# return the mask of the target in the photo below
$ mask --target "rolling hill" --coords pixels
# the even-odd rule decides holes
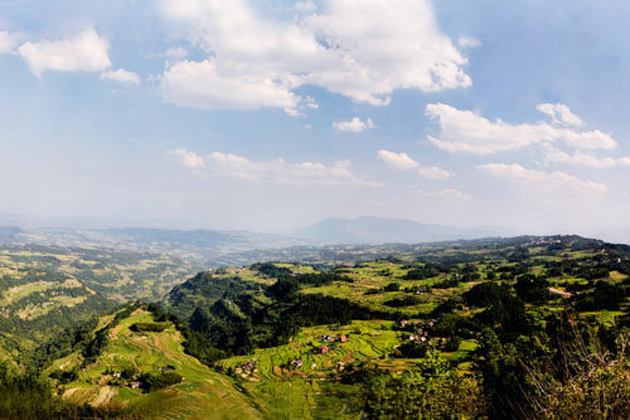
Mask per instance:
[[[121,418],[405,418],[421,416],[428,418],[494,418],[535,417],[539,412],[573,418],[578,411],[598,419],[625,412],[630,395],[630,357],[617,346],[630,341],[630,247],[575,236],[525,237],[413,245],[337,247],[312,262],[272,262],[204,271],[173,287],[169,293],[151,303],[131,303],[88,321],[68,319],[63,329],[21,359],[22,364],[36,368],[41,381],[57,395],[56,401],[81,412],[112,413]],[[0,362],[0,390],[31,382],[8,381]],[[13,259],[51,260],[41,253],[9,255]],[[60,292],[61,282],[45,292]],[[0,407],[8,404],[0,392]],[[592,405],[593,397],[605,402]]]

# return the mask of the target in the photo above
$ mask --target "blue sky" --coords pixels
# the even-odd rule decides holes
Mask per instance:
[[[7,0],[0,3],[0,191],[0,212],[47,216],[90,216],[164,223],[182,227],[240,228],[279,232],[329,217],[354,217],[366,214],[462,226],[504,226],[531,233],[571,232],[627,240],[619,231],[628,231],[630,154],[628,118],[630,51],[627,47],[630,5],[609,1],[541,1],[516,2],[453,0],[325,0],[319,1],[243,0],[115,1]]]

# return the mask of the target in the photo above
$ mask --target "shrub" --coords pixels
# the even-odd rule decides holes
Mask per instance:
[[[166,322],[160,322],[158,323],[136,323],[130,326],[130,330],[138,333],[143,332],[161,332],[166,329],[170,324]]]
[[[387,292],[395,292],[400,290],[400,285],[397,283],[391,283],[386,286],[385,285],[384,291]]]
[[[139,378],[140,386],[145,392],[152,392],[182,382],[182,376],[174,372],[162,372],[158,374],[145,373],[141,374]]]
[[[414,306],[418,304],[422,303],[422,299],[415,296],[405,296],[401,298],[395,298],[384,302],[383,305],[395,308]]]

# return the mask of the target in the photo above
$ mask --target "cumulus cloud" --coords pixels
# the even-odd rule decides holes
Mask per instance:
[[[415,168],[419,166],[418,162],[414,160],[406,153],[398,153],[390,151],[384,150],[379,150],[377,153],[377,157],[382,160],[391,167],[398,169],[410,169]]]
[[[167,153],[176,156],[178,161],[185,166],[191,168],[202,168],[205,164],[203,158],[195,153],[182,148],[179,148]]]
[[[227,177],[255,182],[268,182],[281,184],[302,186],[311,185],[322,186],[343,185],[366,186],[371,187],[380,186],[380,184],[372,180],[355,175],[351,170],[352,163],[348,160],[338,161],[331,165],[313,162],[290,163],[280,158],[270,161],[253,161],[239,155],[214,152],[202,158],[201,156],[183,149],[178,149],[170,153],[177,156],[179,161],[187,167],[196,168],[206,167],[203,173],[209,176]]]
[[[119,83],[128,84],[132,84],[139,85],[141,80],[140,81],[140,76],[136,73],[122,69],[117,69],[119,70],[105,72],[100,75],[100,79],[103,80],[114,81]]]
[[[366,121],[362,121],[360,117],[354,117],[351,121],[343,122],[334,122],[333,125],[334,128],[339,131],[360,132],[370,129],[378,128],[369,117]]]
[[[7,31],[0,31],[0,54],[13,54],[16,52],[15,49],[19,42],[18,36]]]
[[[548,103],[544,103],[536,106],[537,110],[551,117],[553,124],[565,125],[574,126],[579,126],[583,125],[582,119],[573,113],[568,106],[558,103],[554,104]]]
[[[440,137],[428,136],[429,140],[438,147],[449,152],[464,152],[484,155],[519,149],[524,147],[543,142],[562,141],[570,146],[583,149],[612,149],[618,144],[610,135],[597,130],[580,132],[542,122],[537,124],[510,124],[498,119],[494,122],[471,111],[463,111],[445,104],[438,103],[426,105],[426,115],[438,123],[440,127]]]
[[[482,46],[482,42],[479,40],[475,38],[463,36],[461,36],[458,40],[458,45],[463,48],[477,48]]]
[[[567,153],[547,144],[544,150],[544,160],[546,164],[553,163],[569,164],[595,168],[607,168],[617,166],[630,166],[630,157],[615,158],[611,157],[599,158],[591,154],[583,152],[578,150],[571,154]]]
[[[30,68],[32,74],[39,78],[46,71],[72,71],[95,72],[104,71],[112,65],[108,55],[109,42],[92,29],[87,29],[68,39],[51,41],[52,40],[43,40],[37,43],[27,42],[18,47],[18,52]]]
[[[597,196],[605,193],[609,190],[605,184],[581,180],[571,175],[558,171],[550,173],[542,171],[527,169],[520,165],[516,164],[510,164],[492,163],[478,166],[478,169],[484,172],[519,184],[531,192],[556,196],[571,195],[584,196]]]
[[[442,180],[450,178],[451,174],[447,171],[436,166],[426,167],[421,165],[410,157],[407,153],[400,153],[384,150],[379,150],[377,153],[377,157],[383,161],[392,168],[405,170],[410,169],[416,169],[419,176],[425,178],[435,180]]]
[[[459,190],[455,189],[443,189],[441,190],[428,192],[420,190],[416,192],[421,196],[433,199],[440,199],[448,201],[470,201],[474,198],[472,196]]]
[[[199,62],[185,60],[175,64],[163,74],[160,85],[163,96],[166,101],[177,105],[208,109],[236,109],[241,110],[256,109],[262,107],[270,107],[281,108],[291,115],[298,115],[299,102],[301,98],[291,92],[291,80],[274,79],[273,75],[262,72],[258,74],[247,74],[239,73],[238,66],[227,65],[221,68],[216,61],[206,60]],[[224,67],[233,67],[231,70]]]
[[[435,166],[429,167],[420,167],[417,169],[418,175],[424,178],[435,180],[442,180],[449,179],[452,175],[447,171]]]
[[[395,8],[388,0],[373,0],[368,3],[351,0],[325,0],[320,14],[313,2],[301,2],[296,7],[297,16],[293,22],[279,21],[256,13],[249,0],[233,0],[228,3],[218,0],[182,0],[175,2],[164,0],[162,10],[168,18],[184,23],[189,30],[188,38],[208,54],[204,61],[182,61],[165,70],[161,84],[165,100],[181,105],[207,108],[250,109],[264,107],[281,108],[293,115],[299,115],[301,97],[293,92],[296,88],[306,85],[318,86],[348,97],[355,101],[376,105],[390,104],[392,92],[398,89],[418,89],[424,91],[437,91],[471,86],[471,79],[463,69],[467,62],[448,37],[440,32],[429,0],[397,0]],[[236,91],[234,100],[224,92]],[[248,93],[246,102],[241,93]]]

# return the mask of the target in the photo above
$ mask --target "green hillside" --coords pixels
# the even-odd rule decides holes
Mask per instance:
[[[108,249],[92,249],[30,246],[0,246],[0,359],[17,361],[25,352],[30,352],[68,327],[77,323],[86,321],[130,300],[145,299],[157,299],[195,270],[192,265],[181,260],[157,254],[116,251]]]
[[[239,392],[230,378],[215,372],[192,357],[184,353],[181,334],[172,323],[166,324],[161,332],[133,332],[132,327],[138,324],[153,324],[155,320],[152,314],[142,309],[135,309],[129,316],[121,320],[108,331],[108,342],[94,362],[85,365],[85,359],[81,352],[75,352],[54,362],[44,373],[54,378],[61,377],[64,372],[71,372],[77,376],[71,381],[62,385],[60,380],[52,380],[58,393],[64,400],[78,405],[85,404],[102,408],[132,408],[132,412],[151,418],[208,418],[214,416],[237,419],[259,417],[260,413],[246,396]],[[158,390],[141,389],[145,386],[143,375],[149,374],[159,378],[165,368],[181,377],[181,382]],[[142,387],[134,389],[136,381]]]
[[[438,244],[390,251],[374,259],[315,261],[308,263],[263,263],[205,271],[176,286],[158,302],[129,304],[106,315],[83,322],[75,319],[59,323],[65,328],[34,349],[31,356],[14,353],[24,366],[38,369],[40,397],[42,387],[54,393],[47,412],[70,412],[130,418],[537,418],[541,412],[546,417],[574,418],[581,412],[588,418],[622,418],[630,406],[630,305],[630,247],[570,236],[537,238],[533,237]],[[62,291],[68,279],[56,284],[27,282],[10,295],[17,303],[31,296]],[[17,394],[23,381],[0,376],[0,387]],[[56,312],[51,312],[24,322],[49,319]],[[0,396],[0,408],[11,403]]]

